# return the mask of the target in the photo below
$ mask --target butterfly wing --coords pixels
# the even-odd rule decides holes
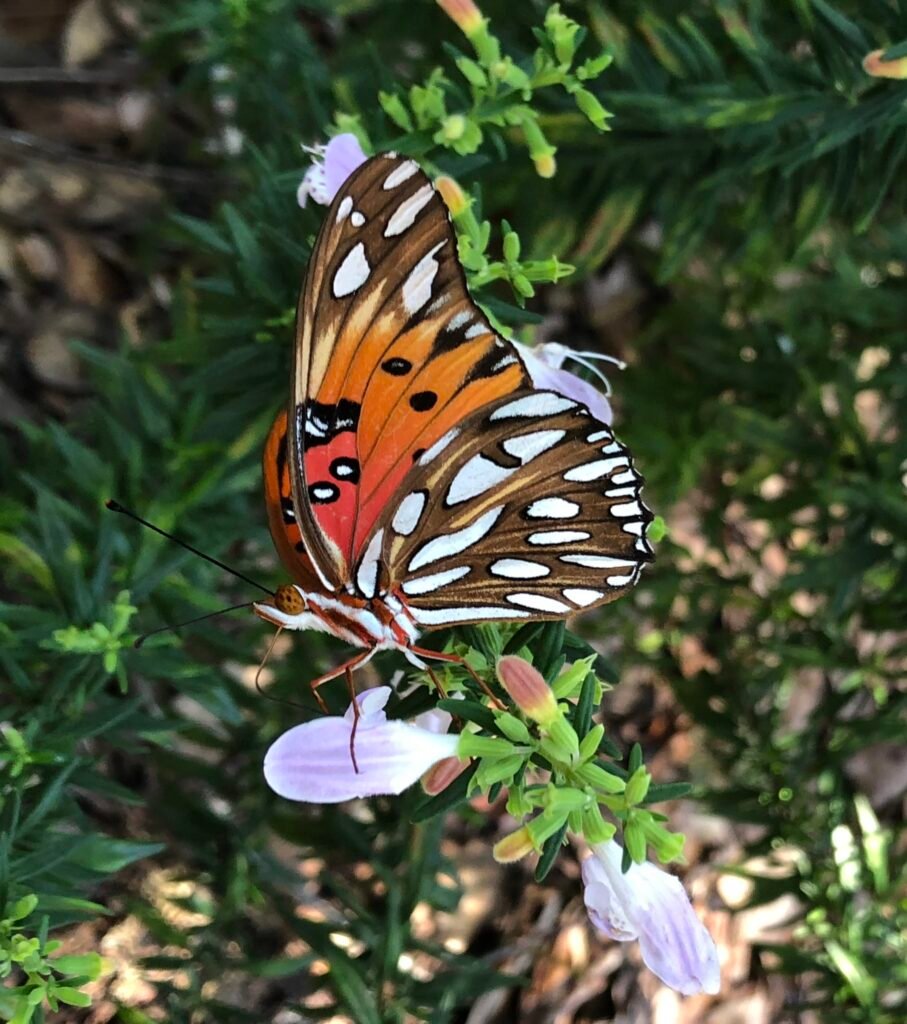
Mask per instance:
[[[270,429],[263,453],[263,471],[268,522],[273,541],[281,559],[295,581],[309,592],[316,587],[318,579],[307,552],[295,511],[292,495],[291,480],[287,458],[287,415],[285,410],[279,413]]]
[[[419,626],[427,628],[477,621],[556,618],[616,599],[635,583],[653,552],[644,534],[652,516],[639,497],[643,479],[634,471],[629,451],[581,405],[557,393],[532,390],[515,393],[475,413],[419,458],[392,506],[386,510],[356,569],[356,584],[363,597],[385,592],[403,603]]]
[[[530,384],[514,347],[498,336],[469,297],[446,205],[414,161],[383,154],[366,162],[347,180],[328,211],[317,242],[299,304],[290,416],[289,461],[295,511],[308,551],[323,583],[331,589],[351,588],[351,569],[379,518],[419,455],[475,410]]]

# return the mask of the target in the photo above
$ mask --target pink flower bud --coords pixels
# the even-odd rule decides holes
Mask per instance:
[[[436,0],[443,10],[467,36],[474,34],[483,25],[483,18],[480,10],[472,0]]]
[[[499,659],[496,668],[497,677],[518,708],[531,719],[544,726],[550,725],[558,713],[556,699],[551,689],[539,671],[523,659],[516,656],[508,655]]]
[[[421,784],[425,793],[431,796],[437,795],[448,787],[468,766],[470,762],[466,760],[462,760],[458,757],[448,757],[437,763],[422,777]]]
[[[883,60],[884,50],[874,50],[864,57],[862,64],[864,70],[873,77],[896,79],[907,79],[907,57],[890,60]]]

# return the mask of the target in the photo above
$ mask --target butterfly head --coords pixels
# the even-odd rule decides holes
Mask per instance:
[[[278,587],[270,601],[256,602],[253,606],[256,613],[262,618],[270,623],[284,627],[294,628],[293,620],[297,619],[308,611],[308,604],[303,592],[298,586],[291,584],[285,584]]]

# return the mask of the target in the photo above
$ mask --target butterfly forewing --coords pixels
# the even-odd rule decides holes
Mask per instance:
[[[417,624],[428,627],[493,619],[556,618],[617,598],[634,584],[653,551],[644,536],[652,515],[640,500],[641,478],[634,469],[628,451],[581,405],[553,392],[523,390],[474,413],[422,455],[381,520],[357,568],[356,582],[363,597],[386,591],[406,605]]]
[[[349,178],[329,209],[314,252],[298,310],[289,453],[295,506],[306,545],[324,583],[332,589],[349,588],[351,569],[374,532],[375,524],[419,456],[476,410],[529,385],[528,377],[512,345],[497,336],[469,296],[457,257],[456,240],[444,203],[418,165],[406,158],[384,155],[369,160]]]

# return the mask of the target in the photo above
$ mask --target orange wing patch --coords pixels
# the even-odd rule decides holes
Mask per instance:
[[[372,158],[351,176],[329,209],[313,256],[299,308],[289,460],[296,510],[311,555],[334,588],[349,584],[350,570],[382,511],[419,455],[479,408],[531,384],[514,347],[498,336],[470,297],[457,256],[456,238],[443,201],[414,161],[388,155]]]

